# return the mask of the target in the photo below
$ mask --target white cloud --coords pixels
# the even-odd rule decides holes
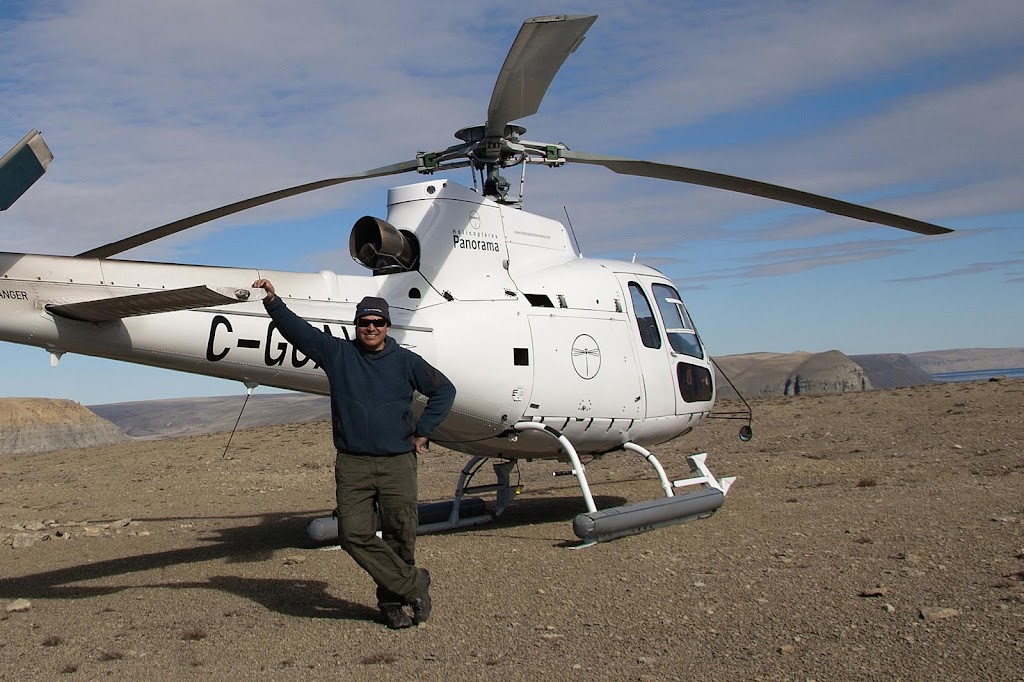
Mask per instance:
[[[914,305],[900,305],[895,327],[940,299],[964,315],[963,329],[998,329],[1002,346],[1019,331],[1019,321],[972,319],[985,313],[962,297],[1000,297],[1005,289],[983,290],[986,282],[1019,282],[1019,217],[1024,214],[1022,150],[1024,146],[1024,51],[1020,39],[1024,4],[1011,0],[826,3],[682,2],[593,0],[582,9],[601,15],[580,49],[567,60],[537,115],[525,120],[530,140],[564,141],[575,149],[681,164],[797,187],[960,228],[953,236],[930,240],[753,197],[622,176],[600,168],[529,169],[526,207],[562,221],[566,206],[585,255],[637,258],[670,271],[712,311],[722,310],[715,290],[741,291],[754,301],[740,319],[701,314],[709,336],[749,338],[747,327],[729,332],[729,324],[753,325],[767,334],[772,320],[753,319],[781,300],[797,305],[816,288],[798,274],[830,266],[828,283],[849,285],[848,306],[861,294],[860,273],[876,264],[876,279],[929,278],[897,288],[927,290]],[[0,22],[0,146],[13,144],[31,127],[41,128],[56,156],[46,177],[0,219],[0,249],[74,253],[154,226],[263,192],[412,158],[417,150],[445,148],[457,128],[482,122],[495,76],[523,18],[563,10],[540,0],[515,3],[305,2],[298,6],[269,0],[219,0],[203,3],[113,0],[20,4],[28,19]],[[267,206],[131,252],[128,257],[218,261],[241,254],[264,267],[307,267],[356,272],[344,246],[349,225],[332,223],[337,215],[384,214],[384,190],[405,178],[388,178],[339,187]],[[268,247],[267,224],[323,219],[326,237]],[[872,327],[872,345],[886,345],[884,323]],[[466,170],[445,174],[468,185]]]
[[[11,121],[0,128],[16,138],[24,127],[41,126],[57,156],[44,187],[23,198],[10,229],[14,246],[73,252],[218,205],[282,187],[409,158],[419,149],[445,147],[456,128],[482,121],[493,78],[523,15],[550,12],[543,2],[497,9],[470,3],[453,10],[420,3],[305,3],[301,12],[279,3],[230,1],[185,6],[166,2],[147,3],[145,12],[132,3],[112,0],[67,6],[9,30],[0,57],[17,77],[0,85]],[[1017,2],[978,2],[965,14],[959,2],[843,5],[683,4],[678,5],[594,3],[601,17],[554,85],[540,114],[526,121],[529,137],[551,135],[581,149],[636,155],[759,178],[828,193],[884,192],[905,183],[942,183],[946,193],[969,181],[988,200],[1019,149],[1022,99],[1019,69],[977,81],[962,75],[948,87],[898,100],[870,118],[853,118],[841,129],[764,143],[688,151],[687,126],[743,111],[737,126],[759,125],[755,108],[837,87],[849,79],[870,79],[931,59],[973,53],[1014,39],[1024,9]],[[657,248],[710,234],[756,210],[777,210],[776,204],[722,193],[620,178],[599,169],[578,179],[558,177],[549,191],[534,191],[538,206],[559,217],[567,195],[592,222],[594,244],[613,249],[618,226],[637,223],[652,227],[638,248]],[[283,203],[230,222],[315,215],[366,195],[347,187]],[[922,218],[972,215],[971,211],[938,212],[930,196],[895,201],[899,207],[926,205]],[[998,212],[1021,208],[1009,195],[999,193]],[[815,219],[837,230],[851,221]],[[619,194],[641,199],[624,205]]]

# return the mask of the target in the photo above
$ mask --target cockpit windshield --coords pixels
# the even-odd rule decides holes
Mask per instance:
[[[669,285],[654,282],[652,289],[660,312],[665,325],[668,338],[673,351],[693,357],[703,359],[704,354],[694,326],[677,291]]]

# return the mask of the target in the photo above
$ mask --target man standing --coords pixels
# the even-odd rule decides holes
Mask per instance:
[[[357,340],[340,339],[315,328],[286,307],[270,281],[260,278],[252,286],[266,290],[264,305],[283,336],[324,370],[330,383],[333,438],[337,452],[335,476],[341,546],[377,583],[377,601],[385,624],[394,630],[425,622],[430,615],[429,572],[415,566],[414,551],[418,523],[417,454],[425,454],[430,433],[445,419],[454,401],[455,388],[446,377],[418,355],[387,336],[391,322],[388,303],[382,298],[366,297],[359,302],[355,314]],[[414,389],[427,397],[427,404],[417,422],[411,408]],[[377,511],[381,520],[382,538],[376,535]],[[404,609],[412,606],[412,618]]]

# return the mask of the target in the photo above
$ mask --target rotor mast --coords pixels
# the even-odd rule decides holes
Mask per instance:
[[[503,203],[518,203],[508,200],[509,181],[501,175],[500,169],[533,161],[528,152],[529,143],[521,144],[520,139],[526,128],[510,122],[536,113],[551,83],[566,60],[581,44],[587,31],[596,19],[597,15],[553,15],[530,18],[524,22],[506,57],[495,83],[488,107],[486,124],[461,128],[454,136],[464,143],[427,157],[427,166],[421,172],[429,172],[453,165],[444,162],[457,156],[465,157],[473,169],[481,174],[484,195]],[[437,168],[429,168],[431,162],[437,163]]]

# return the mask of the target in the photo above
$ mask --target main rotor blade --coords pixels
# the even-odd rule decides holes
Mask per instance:
[[[549,86],[565,60],[581,43],[586,32],[596,19],[598,15],[553,15],[529,18],[524,22],[507,56],[497,79],[488,108],[486,130],[486,137],[501,137],[508,122],[535,114]]]
[[[0,159],[0,210],[8,209],[44,174],[53,156],[38,130],[33,129],[17,144]]]
[[[159,239],[219,218],[282,199],[319,189],[356,180],[399,174],[418,169],[420,161],[415,159],[336,178],[326,179],[273,192],[230,204],[163,225],[135,235],[81,253],[76,257],[95,258],[106,258]]]
[[[934,235],[952,232],[952,229],[848,202],[768,183],[707,171],[659,163],[566,150],[561,150],[560,155],[570,161],[603,166],[619,174],[641,176],[699,185],[763,197],[857,219],[880,224],[926,235]]]

